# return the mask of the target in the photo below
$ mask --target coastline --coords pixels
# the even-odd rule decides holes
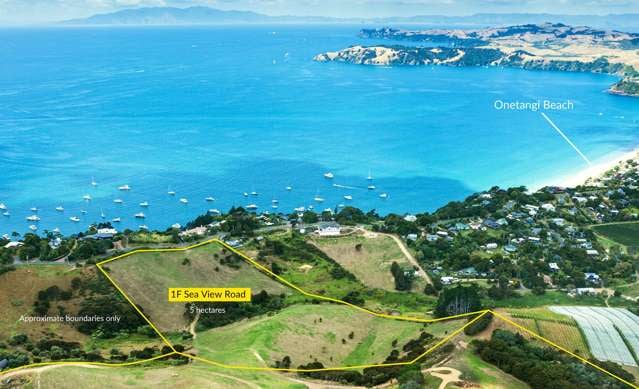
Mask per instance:
[[[573,188],[588,183],[588,182],[601,177],[607,172],[617,166],[622,162],[631,159],[635,159],[639,158],[639,146],[635,146],[631,151],[615,152],[610,154],[598,160],[598,161],[576,173],[562,175],[545,180],[541,184],[532,186],[530,191],[536,191],[546,186],[557,186],[567,188]]]

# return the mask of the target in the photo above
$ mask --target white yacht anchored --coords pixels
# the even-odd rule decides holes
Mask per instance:
[[[113,202],[117,204],[122,204],[123,202],[123,200],[118,198],[119,199],[114,199]]]
[[[32,216],[29,216],[25,219],[28,221],[36,222],[41,220],[39,216],[35,215],[30,215]]]
[[[64,212],[64,207],[60,205],[61,206],[58,206],[54,209],[58,212]]]
[[[180,198],[180,200],[179,201],[183,204],[188,204],[188,199],[184,198]]]
[[[127,184],[121,186],[120,187],[119,185],[118,190],[123,191],[130,191],[131,189],[131,187]]]
[[[138,206],[143,207],[149,207],[149,205],[148,201],[144,201],[138,204],[140,205]]]
[[[144,213],[143,212],[139,212],[139,213],[134,214],[135,218],[144,219],[146,217]]]
[[[334,174],[331,172],[326,172],[328,173],[324,173],[324,177],[328,179],[332,179],[334,178]]]
[[[75,222],[76,222],[76,223],[80,221],[80,218],[76,216],[73,216],[69,218],[70,221]]]
[[[210,202],[216,201],[214,200],[216,199],[210,196],[208,197],[207,198],[206,196],[205,201]]]
[[[345,195],[343,196],[345,200],[351,200],[353,199],[352,195]]]

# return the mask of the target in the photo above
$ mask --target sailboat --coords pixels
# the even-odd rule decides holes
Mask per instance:
[[[131,187],[127,184],[121,186],[120,187],[119,185],[118,190],[123,191],[130,191],[131,189]]]
[[[54,209],[58,212],[64,212],[64,208],[61,204],[60,206],[58,206]]]
[[[382,193],[378,196],[383,199],[387,199],[388,198],[388,194],[386,193]]]
[[[92,177],[91,182],[91,186],[95,187],[99,184],[95,181],[94,177]]]
[[[135,218],[144,219],[146,217],[144,213],[143,212],[139,212],[139,213],[134,214]]]
[[[345,195],[343,196],[345,200],[351,200],[353,199],[352,195]]]
[[[211,197],[213,196],[209,196],[205,198],[205,201],[210,202],[216,201],[215,200],[215,198]]]
[[[370,169],[369,170],[369,171],[367,179],[369,182],[369,186],[368,184],[367,189],[372,190],[376,189],[376,187],[373,183],[372,181],[373,179]]]
[[[323,199],[319,194],[319,191],[315,194],[314,201],[318,202],[322,202],[324,201],[324,197]]]
[[[121,222],[121,218],[119,217],[115,217],[117,218],[114,218],[113,217],[112,222],[117,223]]]
[[[149,205],[148,201],[144,201],[138,204],[140,205],[138,206],[143,207],[149,207]]]
[[[101,208],[101,213],[100,215],[103,220],[104,218],[105,220],[106,216],[102,209]]]
[[[113,202],[117,204],[122,204],[123,202],[123,200],[118,198],[116,199],[114,199]]]
[[[167,194],[171,196],[175,196],[176,194],[176,192],[169,187],[167,191]]]
[[[285,188],[287,191],[292,191],[293,187],[292,189],[292,185],[291,187],[290,185]]]
[[[87,201],[91,201],[92,199],[92,197],[91,196],[87,194],[88,195],[84,195],[83,198],[83,200]]]
[[[8,208],[4,203],[0,203],[0,210],[3,210],[4,211],[8,209]]]
[[[332,179],[334,178],[334,174],[331,172],[326,172],[328,173],[324,173],[324,177],[327,179]]]
[[[181,203],[186,205],[187,203],[188,205],[188,199],[184,198],[180,198],[180,200],[179,200]]]
[[[41,220],[37,215],[31,215],[26,218],[27,221],[37,222]]]
[[[73,216],[69,218],[70,221],[75,222],[76,222],[76,223],[80,221],[80,218],[76,216]]]

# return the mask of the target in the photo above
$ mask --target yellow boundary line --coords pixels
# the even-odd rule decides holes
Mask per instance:
[[[491,313],[496,317],[567,354],[611,377],[635,389],[639,389],[638,386],[612,373],[540,335],[528,329],[500,314],[491,310],[485,310],[433,319],[429,319],[405,316],[395,316],[372,311],[345,301],[307,292],[278,275],[235,248],[215,238],[189,246],[174,248],[146,249],[137,249],[97,263],[97,267],[118,291],[159,336],[172,352],[151,358],[131,362],[117,363],[68,361],[35,363],[10,369],[0,372],[0,377],[12,372],[37,367],[57,365],[84,366],[123,367],[142,364],[174,355],[178,355],[222,368],[241,370],[295,372],[309,372],[355,370],[376,367],[385,367],[413,365],[430,353],[449,341],[486,314]],[[239,256],[263,272],[289,287],[309,297],[344,305],[377,317],[396,320],[425,323],[430,323],[461,318],[476,315],[473,319],[441,340],[411,361],[402,362],[333,367],[314,369],[280,368],[252,366],[228,365],[185,353],[176,351],[174,347],[158,329],[137,306],[133,301],[117,284],[102,267],[105,264],[140,253],[165,252],[177,252],[191,250],[211,243],[215,243]]]

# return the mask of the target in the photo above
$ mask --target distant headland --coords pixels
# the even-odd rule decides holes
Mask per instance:
[[[621,80],[610,88],[611,93],[635,96],[639,94],[639,34],[582,27],[574,27],[559,23],[543,23],[469,30],[453,29],[406,30],[388,28],[360,30],[360,36],[366,38],[418,42],[425,45],[389,45],[353,46],[333,52],[328,52],[317,55],[314,60],[321,62],[333,61],[367,65],[400,65],[409,66],[430,65],[453,66],[499,66],[529,69],[600,73],[621,76]]]

